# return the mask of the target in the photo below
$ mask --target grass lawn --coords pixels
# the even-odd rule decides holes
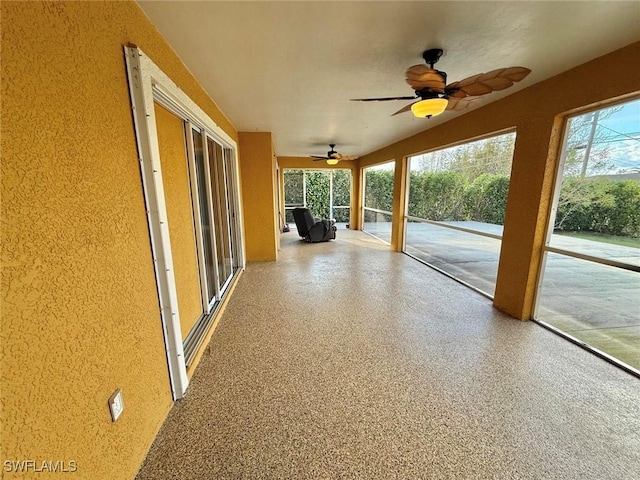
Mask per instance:
[[[613,244],[623,246],[636,248],[640,248],[640,238],[614,236],[589,232],[573,232],[555,231],[556,234],[588,240]]]

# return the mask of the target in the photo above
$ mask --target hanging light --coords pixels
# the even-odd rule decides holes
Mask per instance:
[[[335,165],[338,164],[339,161],[340,160],[331,158],[332,159],[327,159],[327,164],[331,165]]]
[[[411,110],[414,116],[420,118],[428,118],[442,114],[445,110],[448,104],[448,100],[444,98],[432,98],[428,99],[422,100],[411,105]]]

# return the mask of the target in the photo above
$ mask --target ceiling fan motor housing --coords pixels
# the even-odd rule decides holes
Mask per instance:
[[[434,64],[438,62],[443,53],[443,49],[434,48],[436,49],[429,49],[424,51],[422,56],[425,61],[425,63],[429,64],[432,69]]]

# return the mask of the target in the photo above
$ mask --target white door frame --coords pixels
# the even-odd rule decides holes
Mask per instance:
[[[170,241],[155,116],[154,101],[171,108],[193,124],[212,135],[225,146],[233,150],[237,166],[237,146],[235,141],[220,127],[138,48],[134,46],[125,46],[124,49],[139,159],[149,228],[154,266],[160,306],[160,311],[173,400],[184,398],[189,382],[186,367],[180,323],[176,287]],[[245,237],[240,226],[241,238]]]

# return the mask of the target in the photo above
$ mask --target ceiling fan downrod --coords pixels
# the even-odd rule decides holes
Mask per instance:
[[[435,63],[437,63],[443,53],[443,49],[439,49],[429,49],[424,51],[422,56],[425,61],[433,70]]]

